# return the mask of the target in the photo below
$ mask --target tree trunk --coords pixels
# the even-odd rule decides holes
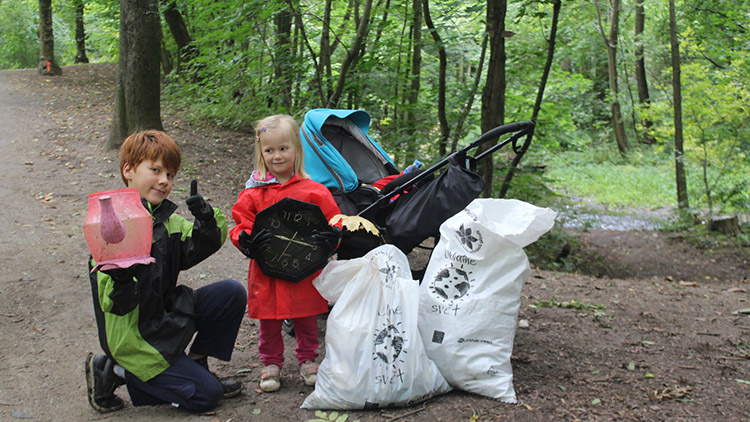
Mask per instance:
[[[332,79],[331,56],[330,34],[331,14],[332,0],[326,0],[323,21],[321,30],[320,51],[320,64],[319,75],[325,75],[325,90],[326,96],[330,96],[332,89]]]
[[[635,75],[639,100],[642,109],[647,109],[650,104],[650,99],[646,75],[643,42],[643,35],[645,24],[645,13],[643,3],[644,0],[636,0],[635,27],[635,39],[636,43],[635,50]],[[649,132],[652,122],[646,117],[642,122],[643,127],[642,142],[646,144],[654,144],[654,139]]]
[[[149,129],[163,130],[160,113],[160,60],[161,30],[158,5],[157,0],[120,0],[120,21],[119,56],[117,83],[115,97],[114,114],[106,147],[111,148],[118,148],[126,136],[139,131]]]
[[[177,46],[178,56],[178,70],[182,63],[186,63],[190,61],[198,55],[198,51],[188,30],[184,19],[177,6],[176,0],[170,0],[162,3],[164,7],[163,15]]]
[[[486,22],[486,30],[489,35],[490,54],[488,64],[487,78],[482,96],[481,127],[483,133],[504,124],[504,108],[506,84],[506,71],[505,66],[506,60],[505,45],[503,36],[505,31],[505,18],[507,10],[507,0],[487,0]],[[483,193],[483,197],[491,197],[494,169],[493,158],[491,155],[478,163],[478,172],[488,183]],[[489,141],[478,148],[477,156],[492,146]]]
[[[619,13],[621,6],[621,0],[612,0],[610,19],[610,27],[609,34],[605,35],[604,31],[601,25],[601,19],[599,19],[600,32],[604,40],[608,58],[608,73],[609,85],[610,107],[616,143],[619,150],[622,155],[626,155],[628,148],[628,144],[625,133],[620,104],[618,98],[619,94],[617,72],[617,40],[619,29]],[[596,13],[600,18],[599,3],[595,0]]]
[[[357,24],[357,29],[355,37],[352,41],[350,49],[348,50],[345,58],[340,67],[338,80],[334,91],[327,101],[327,106],[333,108],[337,107],[344,89],[349,70],[355,65],[359,58],[362,44],[367,37],[369,20],[372,7],[372,0],[366,0],[362,14]]]
[[[561,7],[561,0],[554,0],[553,9],[553,15],[547,52],[547,57],[536,98],[532,114],[531,120],[536,121],[541,108],[544,92],[551,68],[554,56],[557,29]],[[516,169],[529,147],[532,140],[534,131],[532,130],[525,138],[521,148],[513,159],[502,185],[499,196],[500,198],[504,198],[510,188],[510,184],[515,174]]]
[[[422,23],[422,7],[421,0],[412,0],[412,44],[411,69],[409,73],[410,83],[408,99],[407,117],[406,120],[409,130],[409,145],[406,149],[405,154],[405,164],[411,164],[416,157],[417,140],[418,136],[417,123],[420,119],[417,118],[419,102],[419,94],[421,83],[421,79],[420,75],[422,58],[421,54],[422,48],[422,39],[421,35]]]
[[[438,142],[439,148],[439,157],[446,155],[448,142],[450,135],[450,128],[447,120],[446,109],[446,84],[447,56],[444,45],[440,36],[432,21],[429,6],[429,0],[423,0],[422,3],[424,11],[424,19],[427,27],[430,31],[438,49],[439,61],[438,90],[438,118],[440,126],[440,138]]]
[[[274,79],[273,84],[275,93],[273,97],[278,106],[288,112],[291,108],[292,101],[291,97],[293,90],[293,82],[295,48],[293,48],[291,35],[292,23],[292,14],[295,9],[291,6],[289,10],[280,10],[274,15],[275,33],[275,43],[276,59],[274,63]]]
[[[86,37],[84,25],[84,5],[83,0],[74,0],[75,14],[75,28],[76,56],[74,60],[75,63],[89,63],[86,53]]]
[[[481,51],[478,65],[476,70],[474,73],[474,78],[470,92],[468,93],[466,103],[461,111],[457,120],[453,138],[451,142],[450,151],[453,152],[457,150],[458,143],[463,133],[463,126],[465,121],[472,109],[474,99],[480,83],[488,42],[488,34],[485,33],[482,40]],[[471,64],[469,64],[467,68],[471,69]]]
[[[41,75],[62,75],[62,70],[57,64],[55,60],[54,43],[53,26],[51,0],[39,0],[39,29],[40,51],[40,57],[38,67],[38,73]]]
[[[680,73],[681,73],[680,64],[679,43],[677,35],[677,27],[674,0],[669,0],[670,28],[672,68],[673,95],[675,135],[675,166],[676,184],[678,207],[682,212],[686,212],[689,207],[684,161],[683,136],[682,113],[682,103]]]
[[[295,21],[296,29],[300,35],[301,39],[301,45],[304,45],[307,49],[310,55],[310,60],[312,60],[316,72],[313,78],[316,92],[319,99],[319,103],[325,105],[331,94],[328,89],[324,89],[324,81],[322,76],[322,72],[324,65],[326,59],[322,58],[318,59],[318,53],[313,49],[310,41],[307,36],[301,11],[295,7],[295,0],[285,0],[290,9]],[[323,21],[323,27],[328,28],[329,22]],[[326,60],[330,60],[329,56]]]

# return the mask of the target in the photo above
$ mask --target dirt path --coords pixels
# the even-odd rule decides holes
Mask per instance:
[[[601,255],[605,278],[535,270],[524,288],[520,318],[525,326],[517,331],[513,362],[515,388],[522,405],[508,405],[456,391],[410,408],[347,412],[350,420],[398,421],[696,420],[744,421],[750,418],[750,316],[734,312],[748,307],[750,260],[747,248],[714,255],[698,251],[664,234],[588,232],[583,245]],[[240,399],[223,402],[211,415],[193,415],[168,407],[126,408],[109,416],[95,413],[86,402],[83,362],[87,352],[99,350],[85,265],[87,253],[81,230],[86,211],[86,197],[90,192],[121,187],[114,152],[100,150],[95,146],[106,136],[111,112],[113,65],[65,67],[62,78],[41,78],[32,70],[0,71],[0,193],[3,200],[0,251],[0,420],[71,421],[89,420],[222,421],[306,421],[316,414],[298,408],[312,390],[291,374],[284,374],[282,391],[272,394],[257,393],[257,329],[253,320],[244,320],[233,360],[228,364],[210,363],[220,374],[242,376],[248,388]],[[197,177],[210,200],[228,213],[252,166],[243,133],[192,127],[175,116],[164,116],[165,127],[182,146],[185,164],[170,198],[182,205],[189,179]],[[182,276],[182,283],[197,286],[227,277],[245,280],[247,261],[228,244],[217,255]],[[293,346],[287,341],[287,360],[293,362]],[[117,391],[127,401],[126,391]]]

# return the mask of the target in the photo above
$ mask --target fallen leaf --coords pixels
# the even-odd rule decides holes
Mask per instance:
[[[750,314],[750,308],[746,308],[742,309],[736,310],[732,312],[733,315],[744,314]]]
[[[373,235],[378,236],[380,233],[376,226],[368,220],[360,216],[349,216],[342,214],[338,214],[329,219],[329,224],[333,225],[337,225],[340,221],[344,228],[348,229],[350,231],[365,230]]]
[[[654,390],[647,393],[648,397],[653,401],[659,401],[671,399],[680,399],[684,397],[689,392],[692,390],[692,386],[687,386],[681,387],[677,386],[671,387],[665,385],[661,390]]]

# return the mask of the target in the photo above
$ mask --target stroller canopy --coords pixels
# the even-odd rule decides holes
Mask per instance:
[[[305,170],[313,180],[323,184],[330,189],[337,189],[345,193],[350,193],[357,189],[361,183],[371,184],[387,176],[398,173],[392,160],[384,150],[367,135],[371,118],[367,112],[359,110],[314,109],[307,112],[300,133],[305,156]]]

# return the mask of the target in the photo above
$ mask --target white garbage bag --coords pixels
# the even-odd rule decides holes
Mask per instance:
[[[303,401],[302,408],[313,409],[357,409],[406,406],[452,390],[434,363],[427,358],[418,327],[419,290],[417,281],[412,279],[407,257],[393,245],[382,245],[360,258],[330,262],[313,282],[323,297],[335,304],[327,319],[325,357],[320,366],[314,391]]]
[[[511,357],[522,288],[530,273],[528,259],[522,248],[533,242],[552,228],[556,214],[552,209],[538,207],[518,200],[490,199],[476,199],[463,210],[443,223],[440,228],[440,240],[433,251],[420,287],[419,327],[427,353],[453,388],[470,392],[512,403],[516,402],[512,379]]]

